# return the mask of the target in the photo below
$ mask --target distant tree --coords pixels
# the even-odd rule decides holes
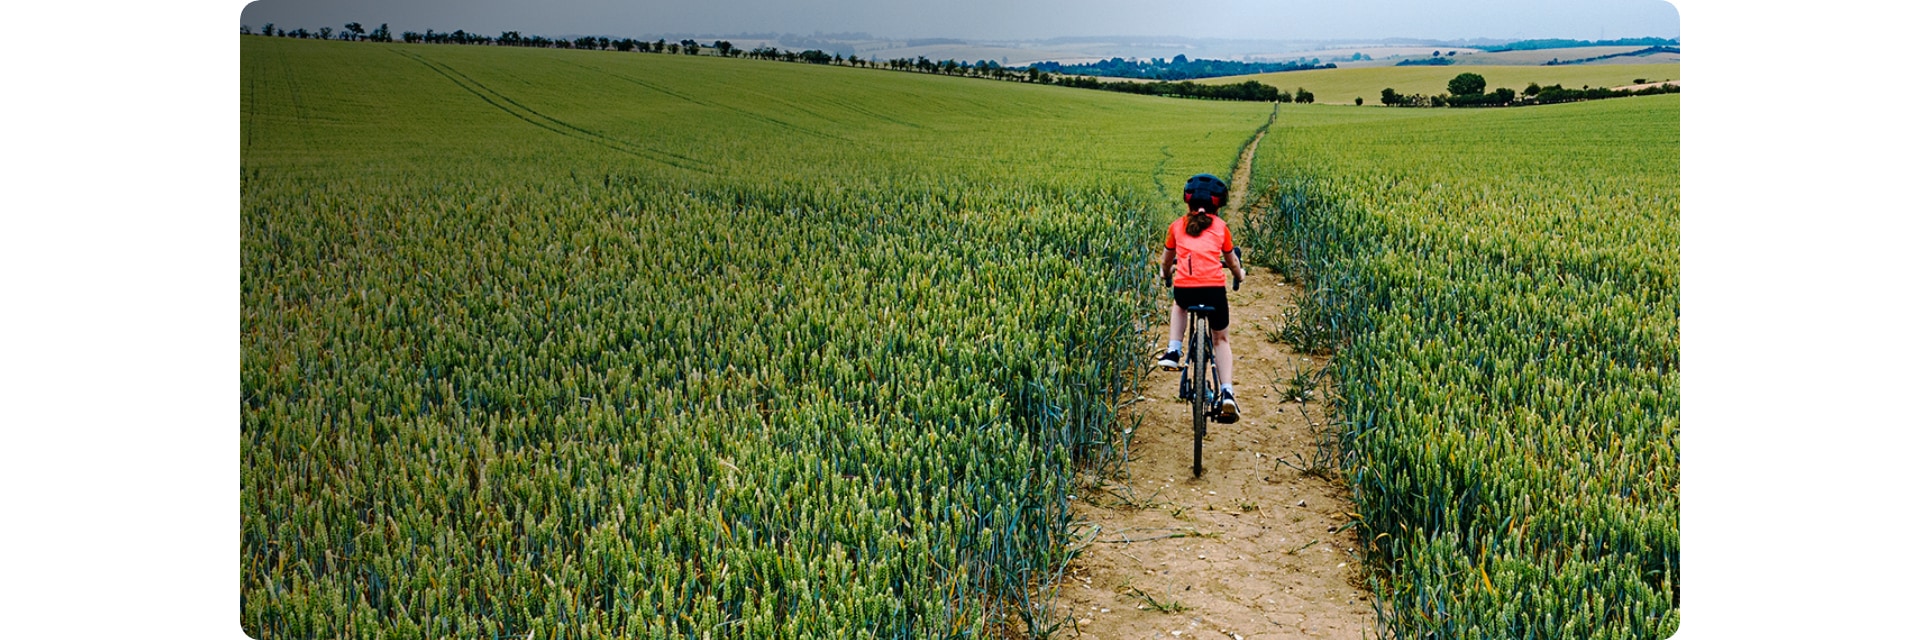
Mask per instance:
[[[667,44],[664,39],[658,39],[653,43],[652,52],[659,53],[665,51]]]
[[[1384,88],[1381,92],[1381,96],[1380,101],[1382,105],[1394,106],[1401,103],[1402,98],[1393,88]]]
[[[1523,91],[1524,95],[1531,96],[1536,96],[1541,92],[1542,87],[1536,83],[1530,82]]]
[[[1441,55],[1439,51],[1437,50],[1436,50],[1432,52],[1432,57],[1438,57]]]
[[[362,25],[357,22],[349,22],[344,25],[345,31],[353,36],[353,39],[358,40],[363,39],[366,33]]]
[[[247,25],[243,24],[241,27],[241,34],[246,35],[251,35],[253,30]]]
[[[1448,82],[1448,92],[1456,96],[1482,95],[1485,91],[1486,82],[1483,76],[1473,73],[1462,73]]]
[[[668,53],[673,54],[678,54],[680,51],[680,45],[676,43],[672,43],[667,45]]]
[[[379,27],[369,34],[369,39],[378,42],[391,42],[392,38],[387,24],[383,22]]]
[[[596,44],[600,50],[606,50],[611,48],[612,44],[612,40],[607,37],[599,37]]]
[[[323,40],[330,39],[333,29],[330,27],[324,27],[324,26],[318,29],[319,39]]]
[[[1495,90],[1494,94],[1498,97],[1498,103],[1503,105],[1512,104],[1516,98],[1516,92],[1512,89],[1503,87]]]
[[[274,24],[270,22],[264,24],[261,31],[261,35],[266,36],[274,36],[275,32]]]
[[[720,56],[724,57],[728,57],[732,56],[735,50],[733,45],[729,41],[723,40],[719,40],[714,43],[714,48],[718,51]]]
[[[1357,106],[1361,106],[1363,103],[1363,97],[1354,97],[1354,104]]]
[[[849,55],[847,58],[847,63],[851,66],[857,67],[861,65],[863,61],[856,55]]]
[[[1294,96],[1294,102],[1298,103],[1307,104],[1314,102],[1314,95],[1302,87],[1298,88]]]

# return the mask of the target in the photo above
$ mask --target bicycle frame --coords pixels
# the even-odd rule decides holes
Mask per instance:
[[[1207,432],[1207,422],[1217,417],[1218,387],[1219,381],[1215,364],[1210,316],[1211,307],[1197,305],[1187,308],[1187,366],[1182,369],[1180,388],[1181,397],[1190,403],[1192,410],[1194,437],[1193,474],[1198,478],[1203,472],[1201,457],[1203,440]]]

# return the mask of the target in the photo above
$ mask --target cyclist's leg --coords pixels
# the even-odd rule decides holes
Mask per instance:
[[[1208,290],[1206,303],[1215,308],[1209,315],[1209,327],[1212,340],[1217,382],[1222,389],[1230,389],[1232,381],[1233,361],[1231,349],[1227,334],[1231,319],[1231,308],[1226,296],[1226,287]]]
[[[1187,330],[1188,318],[1184,307],[1187,302],[1187,293],[1175,287],[1169,307],[1169,334],[1167,350],[1161,357],[1159,364],[1164,368],[1179,368],[1179,360],[1185,349],[1191,349],[1193,345],[1183,343]]]
[[[1226,329],[1212,331],[1213,347],[1213,352],[1219,385],[1224,389],[1231,388],[1233,367],[1233,357]]]
[[[1169,303],[1169,345],[1180,342],[1183,338],[1186,331],[1186,314],[1180,303],[1176,300]]]

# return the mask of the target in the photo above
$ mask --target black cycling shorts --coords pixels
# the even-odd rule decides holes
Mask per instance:
[[[1209,313],[1210,326],[1213,331],[1225,331],[1230,323],[1230,310],[1226,295],[1226,286],[1218,287],[1196,287],[1192,288],[1174,287],[1173,292],[1175,303],[1183,309],[1190,306],[1207,305],[1215,309]]]

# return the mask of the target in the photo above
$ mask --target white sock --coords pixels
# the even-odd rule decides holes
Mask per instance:
[[[1177,352],[1182,349],[1182,341],[1178,340],[1170,340],[1168,350]]]
[[[1231,384],[1226,384],[1221,386],[1221,391],[1225,394],[1231,395],[1232,391],[1232,387]]]

